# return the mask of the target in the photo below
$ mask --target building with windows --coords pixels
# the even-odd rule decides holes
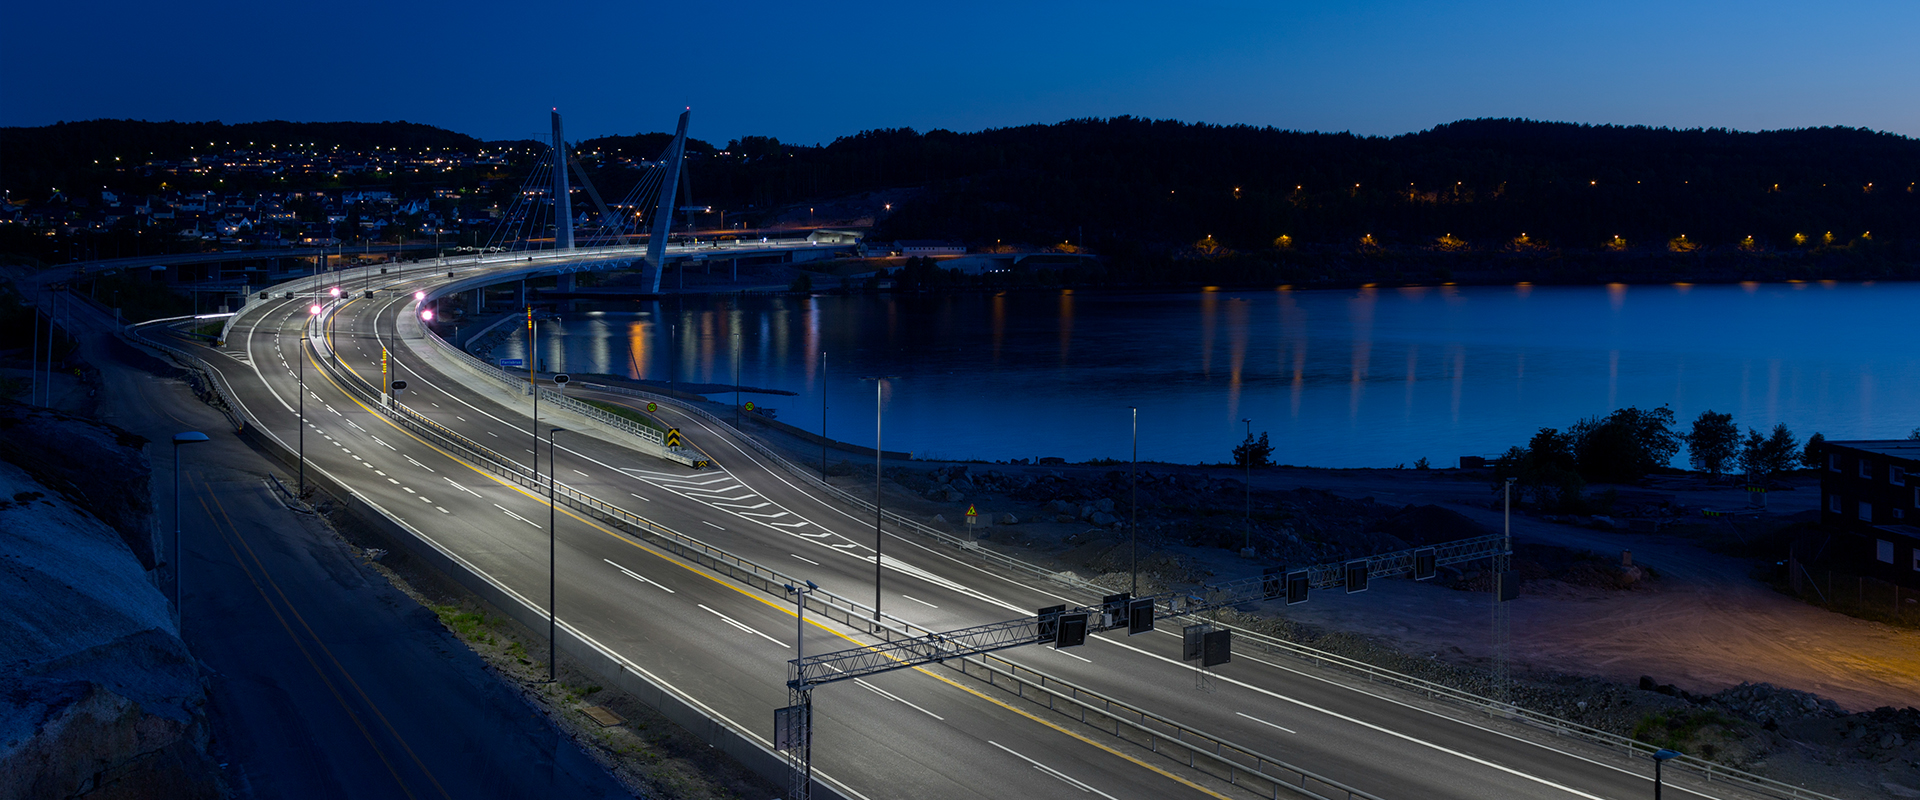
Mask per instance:
[[[1861,440],[1825,442],[1823,449],[1824,465],[1821,473],[1822,521],[1827,529],[1840,534],[1834,541],[1837,559],[1865,575],[1920,588],[1920,440]]]

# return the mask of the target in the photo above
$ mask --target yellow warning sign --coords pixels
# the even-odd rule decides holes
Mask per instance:
[[[966,512],[966,516],[970,518],[977,517],[978,513],[974,505],[970,504],[970,505]]]
[[[670,448],[677,448],[682,447],[682,443],[680,433],[677,428],[670,428],[667,433],[665,439],[665,445]]]

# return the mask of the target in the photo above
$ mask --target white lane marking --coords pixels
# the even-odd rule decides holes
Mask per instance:
[[[638,494],[630,493],[630,495],[634,497],[642,500],[648,502],[652,502],[651,500]]]
[[[1236,712],[1237,715],[1258,723],[1272,727],[1290,734],[1294,734],[1296,732],[1283,726],[1240,712]]]
[[[419,498],[423,501],[431,503],[432,501],[428,498],[424,496],[420,496]]]
[[[425,469],[430,472],[437,472],[434,470],[408,456],[402,455],[411,463],[420,468]]]
[[[476,497],[481,497],[478,493],[454,481],[450,478],[444,478],[447,482],[459,490],[475,496]]]
[[[1084,792],[1096,794],[1109,800],[1118,800],[1112,796],[1083,783],[994,741],[988,743],[1027,762],[1043,773],[1058,779],[1080,789]]]
[[[586,473],[576,469],[574,470],[570,470],[583,477],[591,477]]]
[[[726,530],[721,526],[704,520],[700,521],[704,524],[719,530]]]
[[[393,484],[398,485],[399,481],[390,477],[388,477],[389,482]]]
[[[437,403],[430,401],[430,404],[434,405],[434,407],[438,408],[440,407]]]
[[[691,496],[694,492],[704,494],[711,493],[715,494],[723,492],[728,492],[745,488],[739,484],[725,487],[710,489],[697,489],[689,488],[676,490],[683,494]],[[745,499],[743,498],[727,498],[732,500]]]
[[[460,415],[456,414],[456,418],[463,422],[467,422],[466,421],[463,416],[462,418]]]
[[[359,456],[355,455],[351,456],[357,461],[362,461],[364,464],[364,460]]]
[[[789,528],[795,528],[807,525],[812,523],[804,520],[788,523],[769,523],[776,527]]]
[[[376,474],[383,477],[387,477],[387,473],[381,470],[376,469]]]
[[[346,422],[352,427],[363,432],[366,432],[364,428],[362,428],[355,423],[351,419]]]
[[[1086,663],[1093,663],[1090,659],[1053,647],[1052,652],[1062,655],[1080,660]]]
[[[761,503],[750,505],[734,503],[712,503],[711,505],[717,507],[736,508],[748,510],[753,510],[765,507],[772,503],[763,501]]]
[[[908,595],[902,594],[901,596],[904,598],[923,605],[933,608],[938,609],[938,606],[928,602]]]
[[[677,593],[673,589],[664,586],[628,569],[621,565],[608,559],[603,560],[630,577],[654,586],[670,593]]]
[[[403,490],[411,494],[417,494],[417,492],[411,488],[403,486]]]
[[[741,512],[740,515],[746,517],[750,517],[770,519],[777,519],[781,517],[789,516],[789,512],[785,511],[781,511],[776,513],[757,513]]]
[[[737,621],[726,615],[703,604],[699,604],[698,607],[715,615],[730,625],[743,631],[755,634],[784,648],[791,649],[791,646],[775,638]]]
[[[943,717],[887,691],[873,685],[862,679],[855,678],[855,682],[882,697],[905,705],[928,715],[938,720],[945,721]]]
[[[541,526],[497,504],[493,504],[505,514],[513,518],[526,523],[538,529],[543,529]]]
[[[395,452],[398,452],[396,448],[376,437],[370,437],[377,443]]]
[[[796,554],[788,554],[792,557],[807,563],[818,566],[820,562],[816,562]]]
[[[435,506],[439,511],[444,514],[451,514],[444,506]]]
[[[1214,673],[1214,678],[1267,696],[1333,717],[1406,742],[1423,746],[1448,755],[1590,800],[1605,800],[1598,796],[1447,747],[1296,699],[1219,673]],[[1163,661],[1176,667],[1199,671],[1198,667],[1138,648],[1117,640],[1099,639],[1105,642]]]
[[[329,412],[345,417],[336,410],[329,405],[326,407]]]

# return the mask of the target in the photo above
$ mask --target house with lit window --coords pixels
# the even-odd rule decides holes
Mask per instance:
[[[1822,450],[1825,462],[1821,471],[1822,525],[1837,534],[1834,544],[1837,558],[1864,575],[1920,588],[1920,440],[1825,441]]]

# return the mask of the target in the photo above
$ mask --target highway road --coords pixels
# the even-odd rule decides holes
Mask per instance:
[[[1032,646],[1001,653],[1008,660],[1117,698],[1385,798],[1638,798],[1651,795],[1650,764],[1442,709],[1277,657],[1239,652],[1204,683],[1180,656],[1177,630],[1142,635],[1100,634],[1073,651]],[[945,668],[931,666],[817,690],[814,764],[826,779],[855,797],[1241,797],[1246,793],[1167,758],[1085,732],[1030,704]],[[508,483],[400,428],[356,398],[300,340],[308,317],[305,299],[269,301],[245,313],[224,348],[201,351],[236,391],[245,414],[290,446],[299,436],[300,365],[305,361],[306,453],[310,463],[539,609],[546,608],[549,509],[539,495]],[[793,606],[562,508],[556,515],[557,606],[562,623],[765,744],[774,708],[786,705],[787,664],[795,652]],[[873,597],[872,517],[815,493],[725,429],[669,405],[657,414],[715,460],[716,469],[693,470],[637,452],[616,437],[575,430],[560,434],[554,471],[562,482],[682,533],[866,603]],[[352,299],[325,316],[325,334],[344,365],[369,382],[378,382],[382,347],[410,384],[401,401],[446,428],[515,459],[535,456],[527,406],[478,382],[421,339],[410,295],[427,277],[381,286],[374,299]],[[883,602],[887,614],[938,631],[1029,615],[1039,606],[1097,601],[1067,587],[978,563],[956,549],[888,531]],[[806,651],[816,653],[871,641],[859,632],[808,616]],[[1739,797],[1733,794],[1669,776],[1674,797]]]

